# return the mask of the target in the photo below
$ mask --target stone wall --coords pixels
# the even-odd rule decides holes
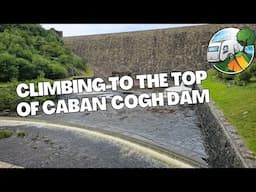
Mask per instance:
[[[253,158],[252,154],[247,148],[244,143],[244,142],[238,134],[236,130],[224,117],[223,113],[215,107],[212,102],[208,103],[200,104],[197,105],[198,109],[197,110],[198,116],[200,120],[203,134],[208,155],[209,156],[208,163],[210,167],[225,168],[241,168],[256,167],[256,162]]]
[[[206,62],[207,47],[210,39],[215,32],[225,27],[235,27],[240,28],[245,27],[249,27],[256,31],[256,24],[215,24],[213,25],[204,25],[198,26],[137,32],[120,33],[112,34],[69,37],[64,38],[65,45],[70,48],[78,55],[87,59],[89,65],[94,72],[94,76],[105,77],[112,75],[112,73],[133,74],[154,73],[175,71],[198,70],[206,70],[212,67]],[[199,104],[197,112],[202,124],[202,129],[206,143],[209,156],[209,165],[213,167],[256,167],[256,163],[252,159],[252,155],[245,146],[243,141],[236,132],[235,128],[226,121],[223,114],[211,104]]]
[[[75,53],[87,59],[88,61],[88,65],[94,70],[94,76],[105,77],[112,75],[112,72],[128,73],[135,74],[151,73],[177,71],[196,70],[205,70],[211,67],[206,60],[206,55],[208,43],[212,35],[221,28],[228,27],[238,27],[240,28],[248,26],[256,30],[256,25],[215,24],[213,25],[205,25],[189,27],[175,28],[135,32],[120,33],[99,35],[80,36],[74,37],[67,37],[63,39],[66,46],[71,48]]]

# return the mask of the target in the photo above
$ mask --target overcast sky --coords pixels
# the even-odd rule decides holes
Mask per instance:
[[[54,28],[57,30],[59,30],[63,31],[63,35],[66,36],[91,35],[94,34],[113,33],[120,32],[134,31],[138,31],[154,29],[169,28],[187,26],[196,25],[198,24],[42,24],[43,27],[47,29]]]

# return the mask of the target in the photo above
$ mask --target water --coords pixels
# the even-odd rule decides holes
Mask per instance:
[[[199,121],[195,111],[197,106],[187,106],[183,105],[179,106],[172,106],[149,108],[144,108],[138,107],[131,109],[124,108],[119,110],[115,110],[108,104],[107,111],[88,112],[80,113],[58,114],[50,115],[50,116],[42,114],[35,117],[40,119],[53,120],[62,122],[67,122],[78,125],[93,127],[104,130],[115,132],[135,138],[145,142],[159,146],[171,152],[177,153],[206,165],[206,162],[202,159],[207,159],[207,155],[205,150]],[[72,98],[76,98],[96,96],[100,97],[105,96],[109,99],[116,94],[122,94],[118,92],[107,92],[109,93],[71,95],[67,97]],[[128,92],[123,94],[129,94]]]

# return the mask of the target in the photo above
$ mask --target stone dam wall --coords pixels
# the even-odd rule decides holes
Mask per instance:
[[[88,64],[92,69],[96,77],[106,77],[111,76],[113,72],[123,74],[128,73],[133,75],[138,74],[178,71],[195,70],[206,70],[211,67],[206,60],[207,46],[213,34],[224,27],[236,27],[240,28],[248,26],[251,28],[256,30],[256,25],[248,24],[213,24],[209,25],[205,25],[189,27],[175,28],[135,32],[120,33],[110,34],[67,37],[64,38],[65,45],[70,48],[78,55],[87,59],[88,60]]]
[[[256,31],[256,24],[212,24],[198,26],[137,32],[120,33],[112,34],[69,37],[64,38],[65,45],[70,48],[78,55],[87,59],[89,65],[93,71],[95,77],[106,77],[110,76],[114,73],[118,73],[123,74],[128,73],[133,75],[138,74],[178,71],[197,70],[207,70],[212,67],[207,63],[206,58],[207,47],[210,39],[215,32],[225,27],[235,27],[239,28],[248,27]],[[210,167],[256,167],[256,161],[253,160],[252,153],[245,147],[244,143],[233,126],[225,120],[224,115],[211,103],[198,104],[197,113],[200,120],[206,146],[207,152],[209,156],[208,163]]]

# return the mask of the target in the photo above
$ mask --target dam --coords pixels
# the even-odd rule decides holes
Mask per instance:
[[[245,162],[239,158],[232,142],[226,139],[226,134],[212,110],[205,105],[183,105],[148,108],[136,107],[132,109],[125,108],[118,110],[111,108],[107,102],[108,110],[90,112],[47,115],[42,113],[32,118],[25,118],[26,123],[11,123],[2,120],[0,124],[15,130],[20,128],[32,132],[27,139],[22,141],[24,145],[18,151],[13,144],[15,141],[13,137],[6,143],[1,139],[0,160],[25,167],[176,167],[162,162],[151,160],[154,158],[143,158],[133,152],[124,152],[123,146],[125,142],[118,146],[112,146],[107,142],[96,139],[99,134],[92,134],[84,140],[75,130],[74,126],[83,132],[95,132],[111,136],[138,144],[159,153],[167,155],[176,159],[183,160],[196,167],[246,167]],[[256,30],[256,24],[215,24],[189,27],[123,33],[69,37],[64,37],[64,44],[77,54],[88,61],[88,66],[92,69],[94,77],[105,78],[114,75],[130,75],[134,77],[139,74],[169,73],[175,71],[186,71],[207,70],[213,67],[206,60],[207,46],[212,35],[217,31],[225,27],[249,27]],[[61,99],[80,99],[84,97],[106,97],[111,98],[117,95],[125,96],[130,94],[134,94],[139,91],[135,89],[130,92],[111,91],[104,93],[77,93],[61,96]],[[65,133],[61,131],[64,126],[66,130],[68,125],[71,132]],[[152,89],[145,89],[144,92],[149,94],[156,91]],[[221,138],[216,145],[214,142],[217,137]],[[209,150],[209,142],[214,143]],[[181,167],[191,167],[184,163]],[[48,127],[55,127],[55,129],[48,130]],[[38,121],[41,123],[35,123],[31,121]],[[206,134],[210,136],[205,139]],[[223,150],[220,154],[218,150]],[[22,142],[18,139],[17,143]]]
[[[210,24],[208,25],[204,25],[189,27],[174,28],[154,30],[134,32],[94,35],[68,37],[64,37],[64,44],[68,47],[75,53],[88,61],[88,65],[92,70],[95,77],[108,77],[114,74],[129,74],[133,75],[140,74],[145,74],[160,73],[176,71],[186,71],[207,70],[213,67],[207,62],[206,56],[208,44],[212,36],[219,30],[226,27],[234,27],[238,28],[249,27],[253,30],[256,30],[256,24]]]

